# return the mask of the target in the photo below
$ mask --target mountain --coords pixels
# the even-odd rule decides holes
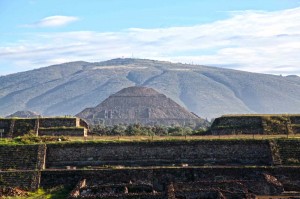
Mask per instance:
[[[55,65],[33,70],[0,77],[0,116],[7,115],[19,110],[29,110],[40,113],[45,116],[66,115],[73,115],[89,107],[94,107],[109,96],[124,88],[132,86],[143,86],[153,88],[159,92],[164,94],[188,110],[204,118],[213,118],[225,114],[258,113],[300,113],[300,78],[293,76],[286,77],[246,72],[228,69],[204,66],[140,59],[120,59],[91,63],[81,61]]]
[[[84,119],[90,123],[95,124],[115,125],[118,124],[130,124],[139,123],[145,125],[163,125],[167,126],[174,125],[189,125],[196,126],[205,124],[206,122],[195,115],[189,112],[171,99],[151,88],[136,86],[125,88],[110,96],[94,108],[88,108],[76,115],[76,116]]]

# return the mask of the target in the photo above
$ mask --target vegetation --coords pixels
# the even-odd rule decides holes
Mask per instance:
[[[107,136],[155,136],[153,135],[160,136],[176,136],[195,135],[202,135],[206,133],[207,133],[208,129],[201,128],[194,130],[192,128],[188,127],[172,126],[173,127],[159,126],[144,126],[140,124],[132,124],[127,126],[123,125],[105,126],[103,126],[99,125],[95,126],[91,129],[91,133],[94,135]]]
[[[65,186],[60,186],[49,189],[39,189],[35,192],[30,192],[29,191],[28,196],[22,197],[18,196],[14,197],[3,197],[3,199],[63,199],[67,198],[71,190],[71,187]]]
[[[65,141],[69,141],[69,138],[68,138],[64,136],[37,136],[33,134],[29,133],[30,134],[26,134],[23,136],[19,136],[12,139],[7,139],[9,138],[3,139],[1,139],[0,142],[1,145],[9,145],[26,144],[33,144],[50,142]]]

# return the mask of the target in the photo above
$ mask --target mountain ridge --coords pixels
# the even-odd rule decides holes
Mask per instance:
[[[72,62],[54,65],[29,71],[12,74],[0,77],[0,116],[4,116],[20,110],[30,110],[46,115],[73,115],[88,107],[94,107],[110,95],[126,87],[133,86],[144,86],[153,88],[166,95],[182,106],[204,118],[213,118],[224,114],[239,113],[300,113],[300,78],[293,76],[284,77],[273,75],[256,73],[199,65],[193,65],[144,59],[118,58],[101,62],[92,63],[81,61]]]

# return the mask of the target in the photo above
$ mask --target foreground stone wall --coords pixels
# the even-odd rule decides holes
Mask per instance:
[[[280,140],[276,140],[276,145],[277,143],[278,151],[283,165],[300,165],[300,142],[299,140],[287,139],[284,139]]]
[[[30,191],[35,191],[37,188],[38,190],[40,179],[40,172],[36,171],[9,171],[3,172],[4,171],[0,172],[0,187],[18,187],[22,189]]]
[[[41,171],[41,186],[45,188],[65,184],[75,186],[82,178],[86,179],[89,185],[100,184],[137,183],[147,183],[153,185],[153,188],[158,191],[164,191],[171,182],[177,183],[178,182],[193,182],[202,181],[213,182],[240,181],[244,181],[253,192],[259,194],[263,193],[266,194],[274,192],[274,185],[276,189],[276,181],[268,183],[266,176],[272,176],[278,179],[282,184],[284,190],[289,190],[300,191],[300,168],[290,168],[254,167],[250,168],[244,167],[222,167],[224,168],[216,167],[211,167],[207,168],[203,167],[193,168],[152,168],[130,169],[82,170],[73,170],[61,171],[57,170],[49,171]]]
[[[39,170],[44,168],[45,164],[46,145],[0,145],[0,170],[35,170],[35,169]]]
[[[54,167],[77,166],[90,166],[113,165],[142,166],[171,165],[175,164],[204,165],[272,165],[272,155],[268,141],[254,140],[216,140],[212,141],[206,140],[200,141],[172,141],[150,142],[138,142],[102,143],[89,143],[57,144],[51,144],[47,145],[46,168]]]
[[[300,141],[292,139],[277,139],[272,141],[264,140],[219,140],[146,142],[112,143],[75,143],[71,144],[63,143],[39,145],[0,146],[0,186],[18,186],[22,188],[35,190],[40,184],[45,188],[65,184],[73,186],[83,178],[87,179],[90,185],[96,184],[114,183],[118,184],[122,183],[151,184],[158,191],[166,190],[167,186],[172,182],[193,182],[216,181],[220,182],[231,181],[242,181],[250,189],[265,194],[274,193],[281,188],[280,182],[286,191],[300,191],[300,167],[294,167],[299,164],[300,150]],[[66,166],[93,166],[110,165],[110,169],[102,169],[88,170],[87,168],[74,170],[65,170]],[[274,167],[274,158],[276,154],[285,167]],[[131,168],[114,167],[111,165],[146,166],[156,166],[144,168],[139,167]],[[46,159],[48,169],[44,170],[43,164]],[[180,165],[176,167],[160,167],[164,165]],[[64,169],[49,169],[52,167],[64,167]],[[191,165],[202,165],[200,167]],[[278,184],[276,179],[280,180]],[[41,176],[37,171],[41,172]]]

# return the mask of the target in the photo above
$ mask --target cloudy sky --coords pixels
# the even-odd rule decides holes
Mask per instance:
[[[65,62],[81,60],[93,62],[122,57],[144,58],[216,66],[254,72],[289,75],[294,74],[300,75],[300,0],[185,0],[69,0],[0,0],[0,76],[13,73]]]

